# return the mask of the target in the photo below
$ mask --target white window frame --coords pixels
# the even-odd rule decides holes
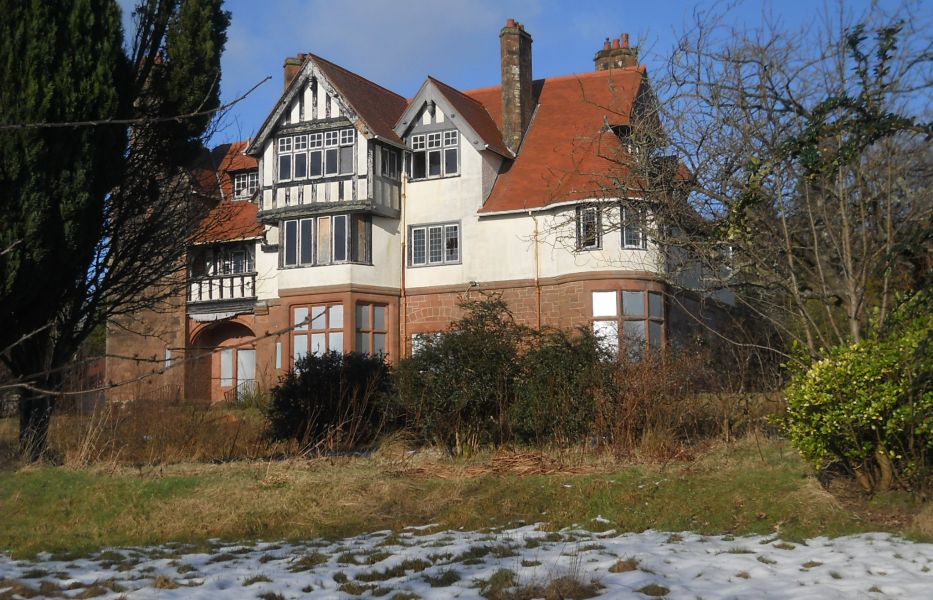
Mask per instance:
[[[456,176],[460,174],[460,134],[457,128],[414,135],[409,138],[409,144],[412,151],[412,156],[410,176],[415,181]],[[416,177],[414,172],[415,154],[424,153],[424,177]],[[437,174],[430,174],[431,155],[437,155],[439,165]],[[447,168],[447,156],[449,152],[454,152],[456,157],[455,163],[452,170]]]
[[[622,206],[622,216],[621,239],[623,248],[630,249],[646,250],[648,238],[647,233],[647,213],[645,209],[641,207]],[[629,240],[629,222],[632,214],[638,214],[639,226],[635,231],[637,240]]]
[[[449,222],[445,223],[436,223],[410,226],[408,234],[409,252],[408,267],[421,267],[458,264],[462,263],[462,228],[460,222]],[[416,231],[423,232],[424,240],[424,261],[416,262],[416,257],[414,240]],[[440,260],[432,260],[431,247],[432,235],[438,235],[440,239]],[[448,257],[448,242],[451,232],[455,232],[454,239],[456,239],[457,254],[456,259]]]
[[[576,248],[578,251],[597,250],[602,248],[602,237],[601,224],[602,214],[601,207],[597,205],[576,206]],[[585,229],[587,223],[586,219],[588,214],[594,214],[594,224],[595,230],[592,237],[595,240],[591,243],[585,243],[589,237]]]
[[[355,148],[356,138],[356,129],[350,128],[278,137],[276,170],[279,183],[354,174],[355,150],[349,153],[349,165],[346,160],[341,160],[341,148]],[[299,154],[306,155],[304,176],[295,177],[295,156]],[[281,173],[282,159],[287,157],[289,165],[289,178],[283,178]],[[334,170],[327,171],[327,157],[329,152],[334,152]],[[311,159],[315,153],[320,158],[316,161]]]
[[[258,169],[233,173],[234,191],[234,199],[241,199],[250,198],[258,189]]]

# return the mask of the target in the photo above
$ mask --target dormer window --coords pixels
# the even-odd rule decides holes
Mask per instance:
[[[454,130],[414,135],[410,139],[410,145],[412,149],[412,179],[427,179],[451,176],[459,174],[459,132]]]
[[[251,170],[238,173],[235,173],[233,177],[234,181],[234,199],[240,200],[252,197],[258,189],[258,170]]]

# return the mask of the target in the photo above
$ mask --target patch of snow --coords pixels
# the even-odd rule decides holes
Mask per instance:
[[[577,529],[546,532],[533,525],[477,532],[447,531],[429,533],[437,524],[407,528],[400,532],[381,531],[336,541],[312,540],[296,543],[257,542],[248,544],[210,543],[210,552],[183,544],[107,549],[89,557],[73,560],[56,560],[49,553],[40,553],[34,561],[18,561],[0,554],[0,596],[12,588],[14,581],[38,591],[40,584],[55,586],[67,597],[76,597],[96,583],[103,599],[194,598],[255,598],[272,592],[288,598],[352,598],[368,587],[372,592],[409,591],[423,598],[480,598],[481,585],[502,568],[513,571],[518,585],[542,584],[565,575],[602,584],[601,597],[645,597],[634,593],[650,585],[666,589],[669,599],[781,598],[804,599],[892,597],[929,598],[933,587],[933,544],[913,543],[888,534],[867,534],[835,538],[815,538],[802,543],[785,543],[773,536],[704,536],[689,532],[596,533]],[[607,524],[607,519],[596,517],[594,521]]]

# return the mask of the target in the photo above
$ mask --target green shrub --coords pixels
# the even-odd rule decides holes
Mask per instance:
[[[870,492],[897,486],[918,489],[929,486],[933,445],[933,306],[929,294],[919,294],[899,307],[883,330],[859,343],[834,349],[827,357],[794,374],[786,392],[788,402],[787,425],[791,439],[803,456],[819,468],[837,460]]]
[[[595,416],[595,394],[603,387],[608,371],[608,354],[601,347],[593,332],[582,328],[574,333],[549,329],[533,334],[532,344],[522,357],[522,371],[517,384],[515,402],[510,413],[511,425],[516,438],[526,442],[566,444],[581,440],[592,432]]]
[[[268,435],[275,440],[296,439],[302,447],[319,445],[332,449],[348,449],[370,441],[378,434],[391,412],[388,402],[391,396],[392,382],[390,369],[383,355],[330,352],[322,355],[308,354],[296,363],[296,369],[287,373],[272,391],[272,398],[266,411],[269,426]]]
[[[486,444],[503,442],[509,437],[508,412],[514,398],[514,382],[520,371],[520,346],[528,330],[516,323],[505,302],[497,295],[478,300],[469,300],[459,303],[467,315],[452,324],[448,331],[428,339],[415,355],[400,362],[397,372],[401,403],[408,415],[411,425],[428,440],[442,444],[454,455]]]

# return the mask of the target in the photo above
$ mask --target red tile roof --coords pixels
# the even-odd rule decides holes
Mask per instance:
[[[222,242],[256,238],[261,236],[264,228],[257,222],[257,205],[249,201],[233,201],[227,200],[219,203],[210,210],[202,222],[199,232],[194,236],[193,243]]]
[[[331,62],[310,53],[308,58],[313,60],[331,83],[335,86],[345,100],[357,113],[370,130],[377,135],[398,144],[403,143],[393,129],[395,124],[407,107],[407,100],[403,97]]]
[[[432,82],[438,90],[450,103],[460,115],[482,139],[484,143],[488,145],[489,149],[501,155],[511,157],[512,155],[503,142],[502,135],[499,127],[493,119],[485,106],[481,102],[438,80],[429,76],[428,80]]]
[[[605,191],[613,189],[613,175],[620,175],[619,157],[624,148],[614,133],[604,131],[604,124],[624,125],[629,123],[629,116],[646,73],[643,67],[607,70],[536,80],[533,84],[538,106],[524,138],[517,158],[500,173],[491,193],[479,213],[489,213],[533,209],[564,201],[603,197]],[[494,86],[464,92],[482,104],[501,128],[501,86]]]
[[[257,205],[247,200],[233,201],[233,183],[231,173],[243,170],[259,168],[256,158],[242,154],[249,142],[242,141],[219,146],[204,154],[191,170],[194,185],[203,195],[207,196],[214,205],[205,217],[193,239],[193,243],[220,242],[254,238],[262,235],[263,229],[257,219]]]

